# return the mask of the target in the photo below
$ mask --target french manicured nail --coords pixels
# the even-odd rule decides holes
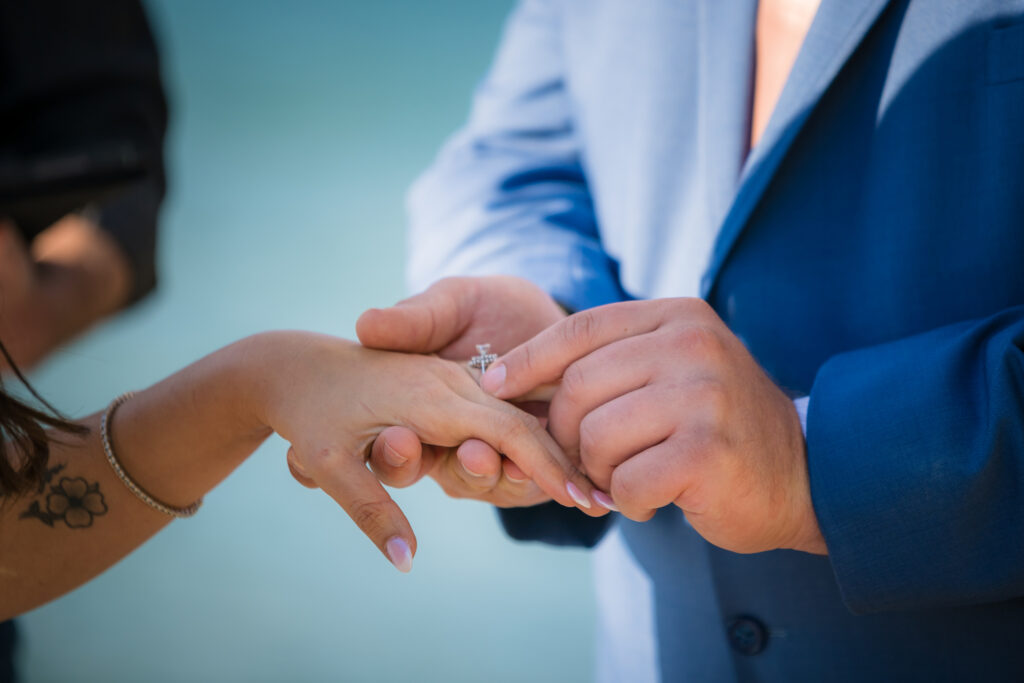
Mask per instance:
[[[581,506],[587,509],[591,508],[591,503],[579,488],[571,482],[567,482],[566,486],[566,490],[572,499]]]
[[[389,444],[385,442],[384,447],[384,452],[383,452],[385,461],[391,466],[397,468],[403,466],[409,459],[401,455],[393,448]]]
[[[397,536],[390,539],[386,542],[386,551],[389,558],[392,563],[400,572],[407,573],[411,571],[413,561],[412,554],[408,545],[405,540]]]
[[[480,382],[482,388],[487,392],[493,395],[497,394],[504,385],[507,373],[507,369],[504,365],[499,363],[490,367],[483,375]]]
[[[611,511],[619,511],[619,509],[610,496],[600,491],[595,491],[593,494],[594,501],[599,505]]]

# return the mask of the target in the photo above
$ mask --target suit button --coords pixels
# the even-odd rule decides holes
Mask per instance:
[[[730,644],[734,650],[744,655],[755,655],[761,652],[767,644],[768,634],[763,624],[755,618],[748,616],[737,616],[727,623],[727,632]]]

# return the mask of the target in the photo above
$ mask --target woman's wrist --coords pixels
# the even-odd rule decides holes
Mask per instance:
[[[258,333],[242,339],[216,352],[223,357],[218,359],[216,372],[221,382],[231,389],[230,405],[232,414],[229,419],[239,426],[240,431],[264,432],[268,435],[274,431],[274,406],[280,402],[285,391],[283,385],[291,370],[290,365],[297,352],[296,347],[299,333],[273,331]]]
[[[151,387],[139,392],[118,409],[112,424],[112,445],[125,471],[156,498],[174,507],[183,507],[204,494],[225,477],[271,434],[272,430],[258,418],[260,377],[254,377],[263,343],[256,337],[250,337],[215,352]]]
[[[280,431],[288,426],[282,423],[296,399],[298,392],[307,393],[313,389],[317,380],[337,369],[336,365],[345,360],[347,350],[355,351],[361,348],[356,343],[322,334],[300,331],[270,331],[256,334],[226,348],[233,356],[230,362],[237,386],[242,387],[239,409],[240,417],[249,424],[255,424],[273,431]]]

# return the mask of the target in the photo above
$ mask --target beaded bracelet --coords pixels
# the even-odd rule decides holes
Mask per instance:
[[[157,500],[146,491],[127,474],[119,462],[115,454],[110,437],[109,425],[117,408],[133,396],[135,392],[128,392],[115,399],[108,407],[101,420],[100,432],[102,444],[107,460],[117,476],[134,495],[149,506],[160,512],[169,516],[183,518],[190,517],[196,514],[203,502],[202,498],[183,508],[172,507]]]

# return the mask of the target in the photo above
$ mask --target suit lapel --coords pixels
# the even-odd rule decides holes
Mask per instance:
[[[725,260],[778,167],[807,118],[828,87],[854,52],[887,4],[889,0],[823,0],[764,132],[742,168],[738,189],[721,225],[708,268],[702,281],[702,296],[708,296]]]

